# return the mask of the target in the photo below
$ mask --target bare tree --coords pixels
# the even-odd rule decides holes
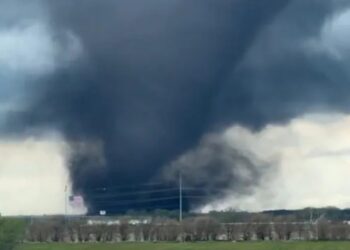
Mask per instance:
[[[121,220],[119,228],[119,231],[121,238],[122,241],[127,241],[129,236],[129,224],[127,220],[123,219],[124,220]]]
[[[317,234],[317,239],[320,240],[329,240],[330,238],[330,222],[324,218],[319,218],[316,224]]]
[[[292,233],[296,231],[296,227],[294,223],[295,219],[294,217],[290,216],[279,216],[274,219],[274,230],[279,240],[290,240],[292,235]]]
[[[272,237],[272,231],[271,222],[272,220],[270,216],[263,214],[256,214],[252,219],[252,223],[254,226],[256,235],[258,240],[264,240],[268,238],[271,239]]]
[[[182,230],[181,234],[183,235],[179,236],[183,239],[182,240],[188,241],[192,241],[196,238],[194,236],[195,228],[194,223],[194,219],[185,219],[184,221],[183,219],[181,226]]]
[[[334,222],[336,223],[332,223],[330,231],[331,231],[331,236],[330,240],[347,240],[349,239],[349,235],[350,229],[348,224],[347,223],[339,222]]]
[[[241,225],[238,223],[227,223],[223,225],[226,231],[227,239],[231,241],[241,240],[240,239],[240,235],[242,234],[241,229]]]
[[[153,225],[150,223],[145,223],[147,224],[142,224],[141,226],[141,230],[143,237],[144,240],[147,241],[151,241],[152,229]]]

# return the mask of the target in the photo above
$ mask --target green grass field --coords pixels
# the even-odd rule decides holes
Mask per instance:
[[[245,243],[209,243],[204,243],[134,243],[96,244],[26,244],[19,247],[19,250],[115,250],[113,249],[120,250],[350,250],[350,242],[267,242]]]

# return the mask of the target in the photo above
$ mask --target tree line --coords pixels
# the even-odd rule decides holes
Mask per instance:
[[[163,217],[153,218],[146,222],[139,221],[138,223],[128,217],[112,218],[95,219],[94,223],[88,223],[89,218],[71,218],[68,220],[63,217],[57,217],[32,220],[26,229],[25,240],[29,242],[110,242],[133,241],[209,241],[213,240],[232,241],[273,240],[350,240],[350,226],[347,222],[331,221],[324,218],[320,218],[316,221],[307,221],[301,222],[295,221],[293,217],[278,216],[274,217],[264,214],[258,214],[248,221],[242,222],[221,223],[216,219],[207,215],[186,218],[181,223],[176,220]]]
[[[287,210],[267,211],[259,213],[252,213],[241,211],[215,211],[207,214],[185,213],[183,222],[179,222],[177,218],[177,211],[157,210],[150,212],[131,211],[123,216],[111,217],[96,217],[80,216],[74,217],[52,216],[13,218],[0,217],[0,249],[11,250],[17,243],[24,242],[98,242],[143,241],[208,241],[213,240],[236,241],[265,240],[350,240],[349,209],[342,210],[335,208],[325,208],[319,209],[307,208],[300,210]]]

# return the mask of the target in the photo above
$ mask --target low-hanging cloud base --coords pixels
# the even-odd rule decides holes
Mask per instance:
[[[233,126],[225,131],[221,136],[234,148],[238,148],[242,151],[246,151],[273,165],[272,171],[266,171],[262,179],[248,195],[238,195],[228,189],[226,197],[206,205],[201,209],[205,211],[216,209],[220,210],[232,208],[242,210],[255,211],[277,209],[296,209],[308,207],[316,207],[335,206],[341,208],[349,208],[350,204],[348,175],[350,175],[350,114],[329,113],[327,114],[310,114],[295,118],[283,125],[269,125],[260,131],[255,132],[240,126]]]

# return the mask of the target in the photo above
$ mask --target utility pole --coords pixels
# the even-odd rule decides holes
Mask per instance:
[[[183,208],[182,205],[183,207],[182,200],[182,188],[183,190],[182,183],[182,174],[180,169],[179,174],[179,215],[180,231],[181,229],[180,234],[180,242],[183,242],[183,228],[182,221],[183,217],[182,212]]]
[[[179,222],[182,222],[182,216],[183,218],[182,212],[182,208],[183,210],[182,205],[183,207],[182,200],[182,175],[180,170],[179,177]]]

